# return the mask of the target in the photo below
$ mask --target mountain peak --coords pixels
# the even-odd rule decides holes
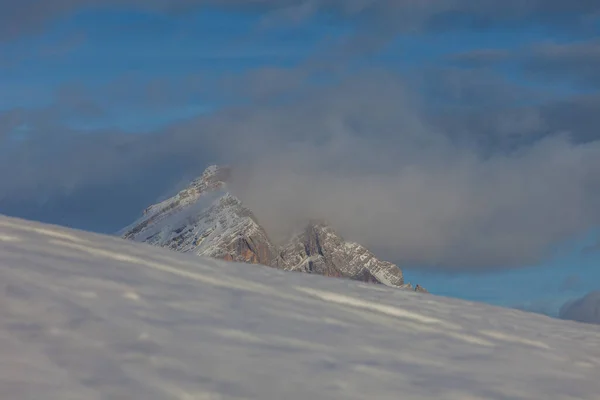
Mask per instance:
[[[231,177],[231,168],[228,166],[211,165],[203,172],[201,176],[195,179],[184,189],[178,192],[175,196],[156,204],[151,205],[144,210],[143,215],[148,217],[158,213],[162,213],[171,209],[183,207],[196,203],[201,197],[208,193],[216,191],[221,189],[225,189],[227,183]]]
[[[394,264],[377,259],[373,254],[360,244],[347,241],[329,224],[321,219],[310,221],[304,230],[298,234],[282,249],[281,256],[286,269],[290,270],[336,277],[343,277],[356,280],[382,284],[394,287],[404,287],[404,281],[401,269]]]
[[[203,182],[206,184],[216,184],[220,183],[223,184],[227,183],[230,179],[232,170],[230,166],[211,165],[205,169],[201,176],[193,181],[192,184]]]
[[[179,193],[180,194],[187,192],[190,194],[195,194],[199,195],[205,192],[222,188],[230,181],[232,170],[229,166],[212,165],[205,169],[201,176],[193,180],[188,187]]]

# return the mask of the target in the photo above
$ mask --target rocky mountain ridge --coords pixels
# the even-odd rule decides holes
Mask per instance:
[[[227,183],[231,177],[231,169],[227,167],[210,166],[186,188],[167,200],[146,208],[141,218],[120,232],[123,238],[166,248],[180,252],[189,252],[199,255],[232,261],[259,264],[285,270],[344,278],[425,292],[422,287],[406,284],[401,269],[394,264],[377,259],[374,254],[360,244],[346,241],[326,221],[310,221],[306,227],[281,246],[276,246],[250,209],[246,208],[238,198],[228,192]]]

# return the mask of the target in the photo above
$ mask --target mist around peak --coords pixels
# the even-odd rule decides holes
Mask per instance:
[[[408,91],[394,81],[351,82],[323,93],[315,93],[292,107],[256,107],[252,113],[238,115],[236,121],[225,123],[227,129],[240,135],[224,144],[216,141],[216,148],[225,147],[235,168],[232,190],[256,215],[273,237],[286,237],[298,226],[312,219],[326,219],[345,237],[363,244],[385,257],[399,263],[458,269],[481,269],[530,266],[543,260],[558,243],[587,231],[600,221],[600,141],[576,143],[566,133],[558,132],[508,148],[500,148],[490,152],[468,140],[451,135],[429,123]]]

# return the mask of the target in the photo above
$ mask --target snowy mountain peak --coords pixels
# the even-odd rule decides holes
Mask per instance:
[[[360,244],[347,241],[339,235],[329,223],[322,219],[312,220],[286,244],[280,247],[275,246],[250,209],[246,208],[239,199],[227,191],[227,182],[231,179],[232,168],[212,165],[198,178],[191,182],[189,186],[170,198],[147,208],[141,218],[120,233],[124,238],[167,248],[180,252],[190,252],[198,255],[234,261],[265,265],[277,268],[376,283],[414,290],[411,285],[404,284],[402,271],[394,264],[377,259],[372,253]]]
[[[231,177],[232,169],[228,166],[224,166],[212,165],[207,167],[201,176],[192,182],[191,186],[197,186],[209,188],[215,186],[223,185],[229,181]]]
[[[176,208],[180,206],[185,206],[194,203],[204,194],[226,187],[226,182],[231,178],[231,167],[212,165],[205,170],[201,176],[192,181],[189,185],[174,196],[166,200],[151,206],[144,210],[144,215],[149,215],[167,211],[171,208]]]
[[[123,234],[124,238],[146,243],[180,252],[190,252],[198,255],[241,262],[278,266],[277,253],[266,233],[250,210],[244,207],[238,198],[223,190],[224,186],[220,180],[203,181],[203,183],[215,184],[213,190],[203,190],[195,191],[193,185],[187,189],[191,194],[182,197],[180,193],[160,205],[150,207],[154,210],[150,216],[146,215],[135,223]]]

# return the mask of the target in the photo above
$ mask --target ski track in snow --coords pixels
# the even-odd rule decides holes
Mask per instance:
[[[169,251],[116,238],[8,218],[0,217],[0,398],[57,400],[152,399],[200,400],[411,399],[473,400],[478,399],[599,399],[600,384],[600,327],[550,319],[541,315],[344,280],[282,271],[260,266],[228,263]]]

